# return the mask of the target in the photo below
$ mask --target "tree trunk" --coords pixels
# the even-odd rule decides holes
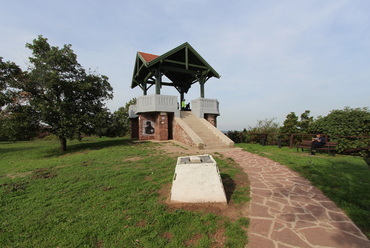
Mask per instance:
[[[59,136],[60,146],[60,150],[61,152],[65,152],[67,149],[66,144],[67,146],[67,142],[65,137]]]
[[[370,165],[370,157],[368,154],[368,156],[363,158],[365,162],[366,162],[369,167]]]

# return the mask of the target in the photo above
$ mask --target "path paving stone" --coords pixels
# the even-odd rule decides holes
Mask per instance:
[[[311,185],[311,183],[286,167],[269,159],[244,151],[234,149],[222,151],[222,154],[233,159],[238,163],[249,176],[251,184],[250,225],[248,232],[249,238],[248,248],[290,248],[295,247],[320,248],[324,247],[347,248],[351,247],[356,248],[370,248],[370,242],[367,238],[353,222],[327,197],[319,190]]]

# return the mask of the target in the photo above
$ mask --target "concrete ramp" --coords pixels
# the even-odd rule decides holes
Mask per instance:
[[[190,111],[180,111],[181,118],[186,124],[202,141],[204,147],[201,149],[222,149],[227,148],[234,147],[234,142],[210,123],[206,120],[204,118],[200,118],[196,116]]]
[[[171,192],[171,202],[200,203],[212,202],[216,203],[227,203],[226,195],[224,189],[219,171],[215,161],[211,155],[205,154],[207,155],[202,155],[183,157],[178,158],[175,170]]]

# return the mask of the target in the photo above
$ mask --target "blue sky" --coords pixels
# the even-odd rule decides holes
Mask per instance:
[[[61,1],[47,0],[0,0],[0,56],[16,63],[25,69],[31,52],[24,46],[41,34],[48,39],[51,45],[60,47],[66,44],[71,44],[80,64],[87,69],[91,68],[108,77],[114,90],[114,99],[106,104],[113,112],[132,98],[143,94],[139,87],[130,89],[134,63],[137,51],[160,55],[187,41],[221,75],[220,79],[212,78],[205,84],[205,97],[219,99],[221,114],[217,122],[220,130],[239,130],[255,125],[258,120],[275,118],[281,125],[288,113],[294,112],[298,115],[309,109],[312,116],[327,115],[332,109],[342,109],[346,106],[353,107],[370,107],[370,0],[262,0],[258,1],[244,0],[223,1],[201,0],[163,0],[159,1],[139,0],[107,0],[103,1],[65,0]],[[199,86],[195,83],[186,96],[188,101],[199,97]],[[178,95],[176,89],[163,87],[162,94]],[[154,88],[150,88],[149,94],[154,94]]]

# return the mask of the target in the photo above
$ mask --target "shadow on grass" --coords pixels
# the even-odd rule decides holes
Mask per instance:
[[[234,192],[236,187],[236,184],[232,178],[227,174],[221,173],[221,177],[225,192],[227,200],[228,204],[229,203]]]
[[[2,154],[16,152],[31,150],[35,149],[35,147],[14,147],[10,148],[0,148],[0,154]]]
[[[48,153],[45,157],[53,157],[71,154],[89,150],[98,150],[109,147],[122,146],[127,146],[136,145],[139,143],[134,143],[135,139],[127,139],[124,138],[120,139],[104,140],[100,141],[92,142],[85,141],[87,142],[81,141],[81,143],[69,145],[67,143],[67,151],[63,152],[59,151],[59,147],[53,147]],[[142,143],[144,142],[139,142]]]

